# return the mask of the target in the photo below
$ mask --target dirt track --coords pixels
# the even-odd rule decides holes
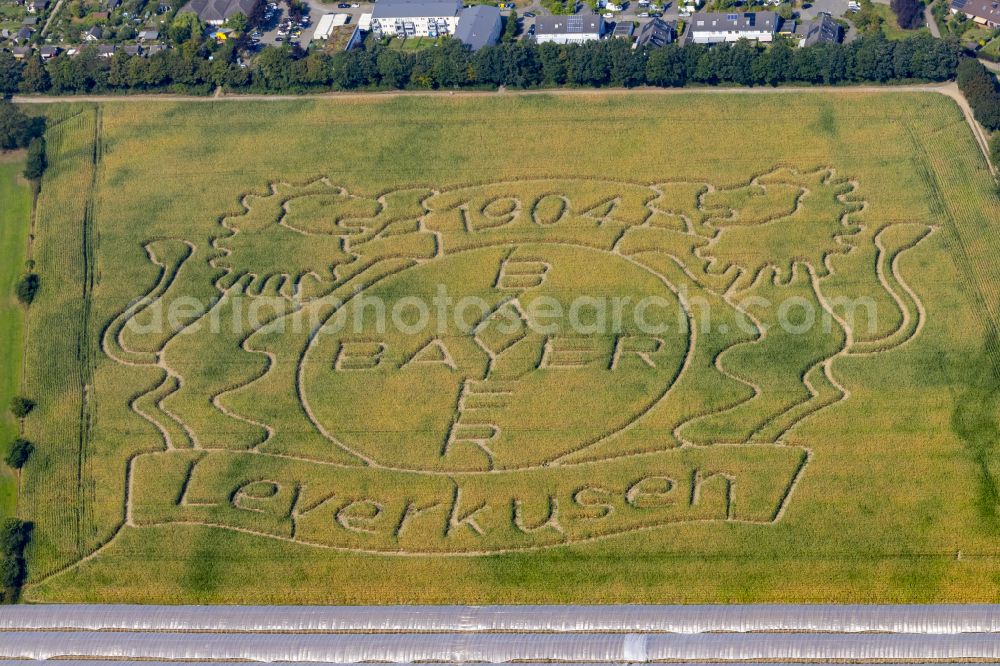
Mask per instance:
[[[324,99],[383,99],[401,97],[488,97],[514,95],[594,96],[648,94],[781,94],[816,93],[861,94],[891,92],[936,92],[948,94],[947,89],[954,84],[918,84],[920,85],[831,87],[823,86],[799,87],[756,87],[656,88],[652,87],[595,89],[551,89],[520,91],[505,89],[497,91],[405,91],[371,92],[337,92],[301,95],[244,94],[217,94],[210,96],[198,96],[163,94],[54,96],[27,96],[15,95],[11,101],[25,104],[38,103],[43,104],[73,102],[101,103],[108,102],[147,102],[151,101],[170,102],[187,101],[200,102],[251,101],[294,101]]]

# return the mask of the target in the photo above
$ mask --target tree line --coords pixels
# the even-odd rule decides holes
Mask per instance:
[[[267,47],[249,63],[241,61],[236,43],[211,52],[193,42],[146,57],[119,54],[104,59],[90,46],[74,57],[61,55],[44,62],[36,56],[22,63],[0,53],[0,92],[53,94],[148,91],[165,91],[204,94],[217,87],[240,91],[269,92],[299,92],[334,90],[493,88],[500,86],[522,88],[555,87],[742,85],[882,83],[907,80],[944,81],[954,77],[963,53],[958,43],[921,34],[894,42],[873,33],[847,44],[823,43],[800,49],[782,38],[767,47],[747,41],[710,47],[694,44],[632,49],[627,40],[613,39],[568,45],[510,42],[472,52],[455,40],[445,40],[439,47],[410,52],[395,49],[378,42],[367,48],[332,54],[318,51],[307,54],[291,46]]]
[[[987,129],[995,132],[1000,131],[1000,86],[995,75],[990,72],[984,65],[977,60],[970,58],[964,60],[958,67],[956,77],[958,86],[968,101],[978,122]]]

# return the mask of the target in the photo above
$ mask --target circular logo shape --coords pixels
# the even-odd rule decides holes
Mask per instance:
[[[349,450],[383,467],[448,473],[539,467],[634,425],[665,396],[678,377],[691,343],[687,314],[669,283],[640,265],[615,253],[554,242],[477,248],[446,254],[379,280],[349,299],[319,328],[302,357],[298,371],[301,399],[310,418],[323,432]]]

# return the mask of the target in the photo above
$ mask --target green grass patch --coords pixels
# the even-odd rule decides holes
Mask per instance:
[[[981,54],[985,55],[994,60],[1000,60],[1000,37],[995,37],[985,44],[981,50]]]
[[[32,194],[30,185],[20,177],[24,165],[22,160],[0,160],[0,201],[4,202],[0,210],[0,403],[3,407],[0,417],[0,460],[6,456],[10,443],[18,434],[18,424],[7,408],[12,397],[20,393],[24,325],[23,308],[14,296],[14,287],[19,277],[23,274],[29,229]],[[16,476],[4,465],[0,465],[0,517],[13,517],[16,500]]]
[[[406,51],[416,51],[437,46],[440,42],[440,38],[420,37],[415,38],[393,39],[389,42],[389,47],[394,49]]]

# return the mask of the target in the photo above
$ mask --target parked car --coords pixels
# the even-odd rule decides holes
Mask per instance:
[[[345,9],[350,8],[350,4],[348,3],[340,3],[336,6],[341,9]]]
[[[610,19],[614,18],[614,14],[611,12],[605,12],[602,16],[606,19]]]
[[[638,18],[648,18],[650,17],[650,13],[648,12],[642,12],[637,15]]]
[[[526,18],[535,18],[536,14],[532,12],[525,12],[522,16]]]

